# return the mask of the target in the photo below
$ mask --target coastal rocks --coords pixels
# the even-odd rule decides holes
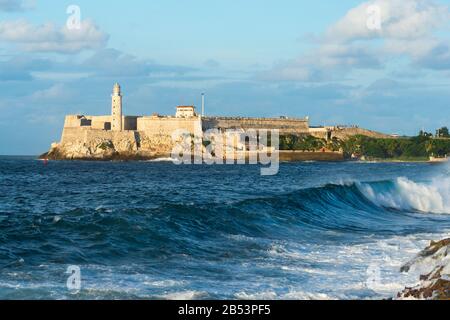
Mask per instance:
[[[40,157],[53,160],[67,160],[82,159],[105,160],[116,158],[121,154],[134,154],[138,151],[137,144],[133,141],[126,139],[106,139],[96,138],[98,139],[93,139],[88,142],[77,141],[63,144],[53,144],[49,152]]]
[[[416,286],[411,288],[407,288],[396,297],[399,299],[417,299],[440,300],[446,300],[450,299],[450,239],[446,239],[436,242],[432,241],[428,247],[421,252],[420,252],[418,256],[403,266],[400,271],[403,272],[409,272],[414,267],[419,267],[430,270],[430,272],[420,277],[420,283]]]
[[[173,148],[173,144],[171,136],[160,134],[162,135],[154,135],[150,136],[144,135],[140,138],[140,150],[145,152],[149,152],[169,155]]]
[[[88,159],[86,158],[100,159],[104,158],[111,157],[115,152],[114,146],[111,141],[104,141],[98,142],[98,141],[87,144],[85,143],[71,143],[62,145],[58,144],[52,146],[51,150],[47,153],[41,156],[41,158],[45,158],[53,160],[78,159]]]
[[[110,131],[86,129],[79,129],[65,128],[63,132],[63,136],[60,143],[56,143],[52,144],[51,149],[40,157],[41,159],[58,160],[147,160],[170,157],[174,144],[170,135],[164,134],[151,134],[149,135],[144,132],[124,131]]]
[[[112,144],[113,148],[116,152],[123,153],[133,153],[138,151],[138,148],[136,142],[128,139],[115,139],[112,141],[108,141]]]
[[[148,137],[144,135],[133,134],[112,133],[105,137],[91,137],[85,138],[81,135],[76,139],[70,139],[61,143],[53,143],[51,147],[50,151],[40,156],[41,159],[58,160],[149,160],[161,157],[169,157],[173,146],[170,136],[156,136]]]

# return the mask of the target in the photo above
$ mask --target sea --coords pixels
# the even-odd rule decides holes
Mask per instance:
[[[165,299],[188,300],[219,299],[289,299],[389,299],[405,288],[416,284],[423,270],[413,268],[408,274],[400,272],[401,266],[413,258],[432,241],[450,236],[450,168],[449,164],[344,162],[340,163],[281,163],[279,173],[273,176],[262,176],[259,165],[176,165],[167,160],[136,162],[42,162],[33,157],[0,157],[0,299]]]

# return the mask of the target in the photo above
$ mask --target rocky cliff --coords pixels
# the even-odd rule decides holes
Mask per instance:
[[[39,157],[43,159],[58,160],[143,160],[169,156],[173,147],[171,137],[166,135],[156,135],[148,136],[144,134],[136,132],[129,132],[125,133],[121,132],[116,133],[112,132],[96,132],[93,130],[79,130],[79,134],[73,135],[69,138],[63,138],[60,143],[53,143],[50,150]]]

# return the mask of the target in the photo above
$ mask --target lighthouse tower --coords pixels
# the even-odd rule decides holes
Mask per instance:
[[[122,131],[123,126],[122,123],[122,100],[121,89],[120,84],[116,83],[113,88],[112,99],[112,131]]]

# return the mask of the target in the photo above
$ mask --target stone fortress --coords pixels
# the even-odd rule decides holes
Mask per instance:
[[[169,157],[173,147],[172,134],[177,130],[183,130],[193,135],[211,129],[244,131],[249,129],[260,130],[264,129],[269,130],[278,129],[280,134],[311,135],[329,140],[333,137],[344,138],[349,135],[360,134],[378,137],[385,135],[355,127],[309,127],[309,117],[301,118],[291,118],[287,117],[269,118],[219,117],[204,116],[204,95],[202,95],[202,113],[197,115],[195,106],[178,106],[175,116],[163,116],[156,114],[149,116],[128,116],[123,114],[123,97],[120,85],[117,83],[113,86],[111,115],[100,116],[72,115],[66,115],[61,141],[53,144],[51,149],[47,154],[50,159],[108,159],[120,155],[118,158],[146,159],[158,157]]]

